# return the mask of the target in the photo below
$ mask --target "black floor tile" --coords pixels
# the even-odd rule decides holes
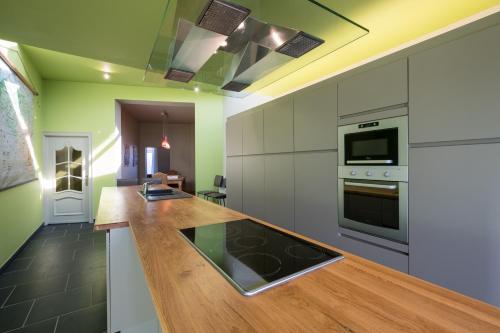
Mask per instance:
[[[36,300],[28,319],[28,323],[33,323],[47,319],[58,315],[67,313],[82,309],[91,305],[91,287],[88,286],[48,296]]]
[[[10,333],[53,333],[56,325],[57,319],[58,318],[54,318],[34,324],[23,327],[9,332]]]
[[[8,264],[8,265],[3,272],[6,273],[17,271],[26,270],[29,266],[33,259],[29,258],[20,258],[14,260]]]
[[[34,235],[33,240],[45,240],[55,238],[64,237],[66,233],[66,230],[56,230],[50,233],[38,233]]]
[[[29,302],[20,303],[15,305],[10,306],[0,309],[0,332],[3,332],[21,327],[23,324],[28,314],[33,302],[29,300]]]
[[[56,333],[101,333],[106,331],[106,304],[104,303],[61,316],[57,328]]]
[[[12,285],[11,287],[1,288],[0,289],[0,309],[4,303],[11,293],[14,288]]]
[[[105,282],[106,280],[106,271],[105,267],[101,267],[103,268],[99,268],[92,270],[86,270],[86,271],[71,273],[68,286],[69,289],[72,289],[87,285],[93,285],[102,281]]]
[[[86,239],[84,240],[80,240],[73,242],[68,243],[60,244],[60,249],[64,251],[68,250],[72,250],[84,248],[91,248],[93,244],[91,239]]]
[[[46,278],[46,273],[36,271],[29,270],[25,271],[19,271],[15,272],[7,273],[0,275],[0,288],[17,285],[18,284],[26,283],[34,281],[41,280]]]
[[[73,242],[78,240],[78,234],[70,233],[72,234],[66,234],[64,237],[60,237],[47,239],[44,245],[45,246],[51,245],[54,244],[60,244]]]
[[[106,302],[107,298],[106,287],[106,281],[104,280],[105,281],[100,281],[93,284],[92,287],[92,304],[99,304],[105,302]]]
[[[66,275],[61,276],[45,280],[33,282],[25,284],[17,285],[14,291],[8,299],[6,304],[9,305],[18,303],[23,301],[30,300],[40,297],[64,291],[66,287],[68,276]]]
[[[41,332],[53,332],[56,327],[58,332],[104,332],[106,328],[106,267],[105,232],[94,232],[92,223],[42,226],[11,263],[0,275],[0,333],[5,331],[18,333]]]

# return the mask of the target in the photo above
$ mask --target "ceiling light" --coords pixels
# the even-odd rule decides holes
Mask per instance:
[[[250,9],[222,0],[211,0],[205,8],[198,19],[197,24],[200,27],[223,35],[228,36],[238,28],[241,23],[247,18],[250,13]]]
[[[110,74],[105,72],[103,75],[103,77],[105,80],[109,80],[111,76],[110,75]]]
[[[292,57],[297,58],[301,56],[315,48],[324,43],[323,40],[301,31],[294,36],[294,37],[287,41],[275,51]]]
[[[172,68],[170,68],[165,76],[165,79],[181,82],[185,82],[186,83],[188,82],[194,77],[195,73],[188,71]]]
[[[162,119],[162,132],[163,130],[162,136],[161,147],[168,150],[170,149],[170,144],[166,135],[166,118],[168,118],[168,114],[165,111],[161,113]]]
[[[240,23],[236,30],[241,30],[245,29],[245,21],[244,21]]]
[[[220,89],[231,91],[238,92],[240,92],[250,86],[250,84],[233,81],[231,81],[229,82]]]
[[[198,93],[200,90],[201,89],[197,86],[194,87],[194,92]]]

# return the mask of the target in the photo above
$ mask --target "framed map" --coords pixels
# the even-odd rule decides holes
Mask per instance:
[[[27,86],[26,81],[9,61],[0,52],[0,190],[2,190],[29,182],[37,179],[35,164],[33,160],[33,147],[32,143],[34,110],[34,94],[32,88]]]

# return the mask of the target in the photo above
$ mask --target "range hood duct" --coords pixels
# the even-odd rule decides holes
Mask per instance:
[[[177,31],[175,48],[172,61],[170,65],[170,70],[179,72],[192,73],[193,77],[205,63],[210,59],[220,46],[224,44],[227,37],[223,35],[198,27],[186,20],[180,19]],[[166,79],[171,79],[167,72]],[[189,81],[180,81],[187,82]]]
[[[250,9],[231,3],[221,0],[211,0],[205,8],[198,19],[197,24],[199,27],[227,36],[231,35],[238,27],[250,14]]]
[[[224,86],[231,87],[238,83],[241,86],[246,85],[248,86],[276,69],[292,59],[288,56],[275,52],[269,48],[265,47],[254,42],[249,42],[244,49],[239,52],[234,58],[232,63],[231,70],[226,78]],[[232,90],[230,89],[222,88],[225,90]]]

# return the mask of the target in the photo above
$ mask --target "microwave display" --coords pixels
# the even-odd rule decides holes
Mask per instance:
[[[348,165],[364,164],[381,165],[398,165],[398,128],[390,128],[386,129],[350,133],[345,135],[345,160]]]

